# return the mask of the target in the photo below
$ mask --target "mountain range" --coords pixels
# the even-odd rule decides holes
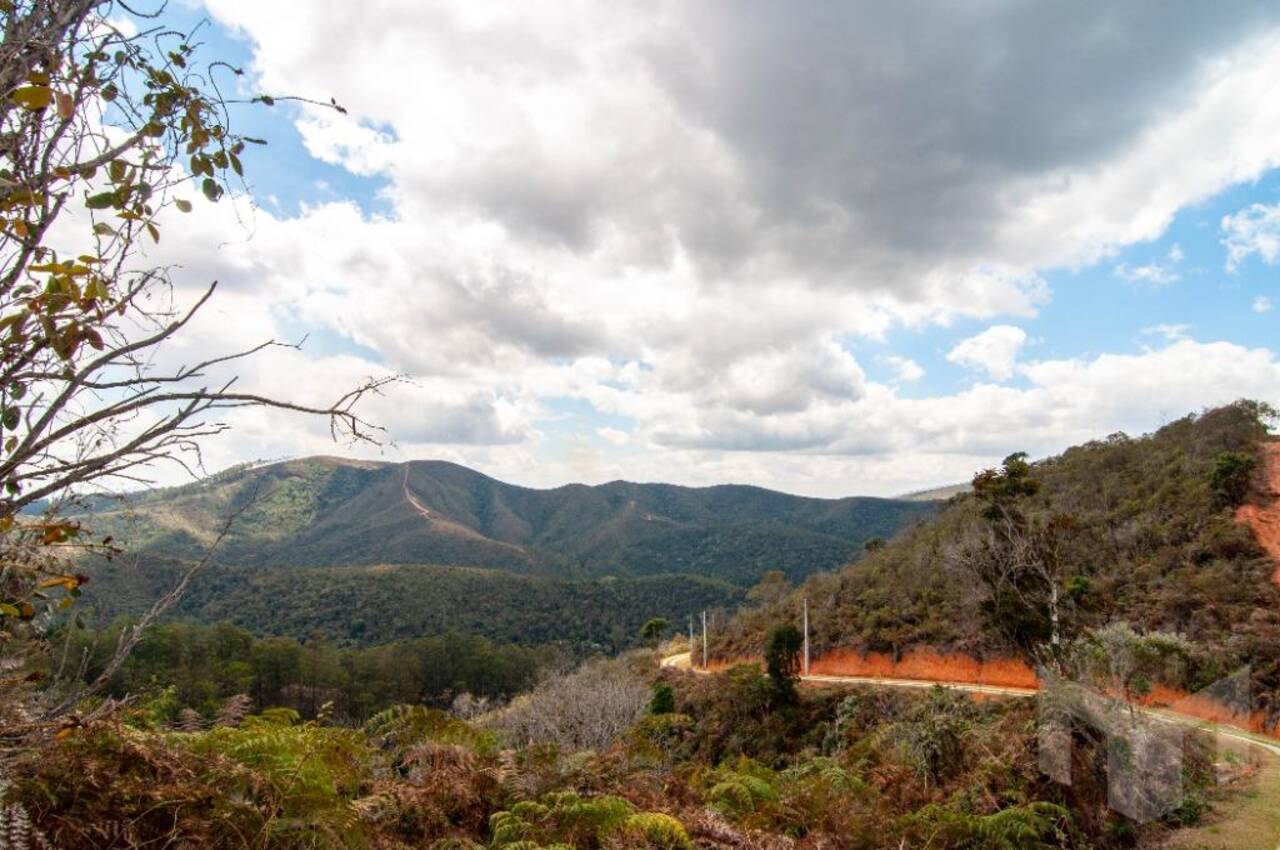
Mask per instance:
[[[138,493],[120,500],[90,504],[94,533],[111,535],[145,560],[187,560],[202,556],[231,519],[215,558],[220,565],[243,567],[330,567],[413,564],[476,567],[560,578],[692,574],[749,586],[768,570],[780,570],[793,580],[849,562],[873,538],[889,538],[904,526],[935,513],[934,502],[858,497],[835,499],[802,498],[757,487],[729,485],[700,488],[618,481],[596,486],[573,484],[542,490],[506,484],[465,467],[442,461],[383,463],[316,457],[231,470],[184,487]]]
[[[526,644],[563,643],[583,652],[614,651],[636,643],[642,623],[662,616],[678,627],[702,610],[732,612],[766,571],[780,570],[793,582],[859,558],[871,539],[886,538],[937,513],[937,502],[871,498],[813,499],[747,486],[688,487],[622,482],[534,489],[507,484],[465,467],[440,461],[385,463],[316,457],[264,465],[238,467],[189,485],[85,502],[84,522],[96,538],[112,535],[126,556],[89,565],[88,598],[101,619],[141,612],[172,588],[189,565],[213,551],[215,556],[188,589],[172,615],[197,622],[233,622],[259,634],[303,637],[318,634],[345,645],[367,645],[453,631]]]

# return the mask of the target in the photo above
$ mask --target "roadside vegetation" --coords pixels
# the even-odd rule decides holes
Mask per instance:
[[[1035,706],[1022,701],[977,702],[948,691],[794,690],[750,665],[707,677],[657,670],[652,653],[643,652],[547,678],[534,692],[469,719],[421,705],[394,706],[357,727],[337,723],[323,710],[310,721],[283,707],[250,714],[228,710],[211,719],[169,719],[165,693],[75,730],[16,765],[7,799],[53,847],[133,848],[182,841],[216,847],[329,848],[646,848],[684,850],[696,847],[782,848],[1113,848],[1155,845],[1184,823],[1197,821],[1214,793],[1208,750],[1194,737],[1186,743],[1187,798],[1161,822],[1136,826],[1107,811],[1105,777],[1085,772],[1071,788],[1048,781],[1037,765]]]
[[[752,594],[757,603],[711,636],[711,658],[761,657],[769,632],[782,624],[798,624],[802,598],[808,598],[813,657],[854,652],[882,653],[895,660],[920,649],[964,659],[1013,659],[1063,672],[1082,644],[1097,644],[1122,625],[1139,635],[1166,636],[1176,651],[1157,679],[1137,677],[1140,689],[1160,684],[1193,693],[1247,667],[1256,708],[1273,724],[1280,718],[1280,588],[1271,580],[1274,568],[1247,526],[1236,521],[1235,508],[1260,486],[1257,456],[1276,414],[1264,405],[1244,401],[1177,420],[1145,438],[1116,434],[1033,464],[1019,454],[975,477],[971,493],[954,497],[935,521],[913,527],[844,569],[815,577],[788,593]]]

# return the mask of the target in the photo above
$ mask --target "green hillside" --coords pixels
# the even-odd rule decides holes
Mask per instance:
[[[389,464],[312,458],[226,472],[198,485],[132,495],[118,502],[101,501],[88,506],[94,532],[112,535],[131,552],[146,558],[190,559],[202,555],[230,514],[241,510],[218,554],[219,563],[237,566],[337,566],[391,564],[451,564],[566,577],[691,573],[748,585],[773,568],[796,578],[846,562],[870,538],[887,536],[935,510],[933,504],[874,498],[810,499],[744,486],[697,488],[616,482],[594,487],[570,485],[545,491],[513,486],[452,463],[436,462]]]
[[[1031,465],[1025,476],[1039,485],[1035,493],[1007,497],[1024,549],[1006,554],[1001,529],[986,516],[993,504],[971,493],[953,498],[935,520],[906,530],[885,547],[836,572],[815,576],[793,595],[743,613],[715,637],[716,653],[727,656],[758,653],[769,628],[796,619],[801,596],[808,596],[814,653],[847,648],[896,654],[917,646],[980,655],[1039,656],[1051,639],[1051,596],[1056,590],[1060,637],[1065,642],[1113,622],[1179,634],[1194,642],[1198,652],[1178,683],[1192,690],[1249,664],[1256,693],[1274,716],[1280,709],[1280,592],[1270,579],[1273,568],[1247,526],[1235,521],[1235,503],[1248,496],[1248,475],[1232,493],[1222,477],[1235,460],[1256,458],[1271,412],[1256,404],[1243,402],[1175,421],[1140,439],[1117,433]],[[1029,568],[1006,574],[1003,594],[992,572],[1005,554]],[[1027,565],[1050,563],[1053,582],[1042,580]],[[1010,484],[1006,476],[987,477],[987,490]]]

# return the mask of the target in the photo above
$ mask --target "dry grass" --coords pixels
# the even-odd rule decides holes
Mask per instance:
[[[1168,850],[1277,850],[1280,846],[1280,760],[1265,757],[1259,770],[1226,795],[1208,823],[1174,833],[1166,846]]]

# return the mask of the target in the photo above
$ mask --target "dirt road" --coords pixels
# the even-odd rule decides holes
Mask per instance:
[[[926,689],[936,686],[971,693],[1022,698],[1034,697],[1038,692],[1034,689],[998,686],[958,682],[847,676],[810,675],[800,677],[803,681],[821,684],[857,684],[901,688]],[[1280,742],[1228,726],[1207,722],[1201,719],[1178,714],[1162,709],[1144,707],[1137,709],[1142,713],[1165,722],[1174,723],[1201,728],[1222,739],[1254,746],[1267,752],[1273,756],[1280,757]],[[708,671],[691,668],[690,653],[686,652],[666,657],[661,662],[662,667],[688,670],[701,675]]]

